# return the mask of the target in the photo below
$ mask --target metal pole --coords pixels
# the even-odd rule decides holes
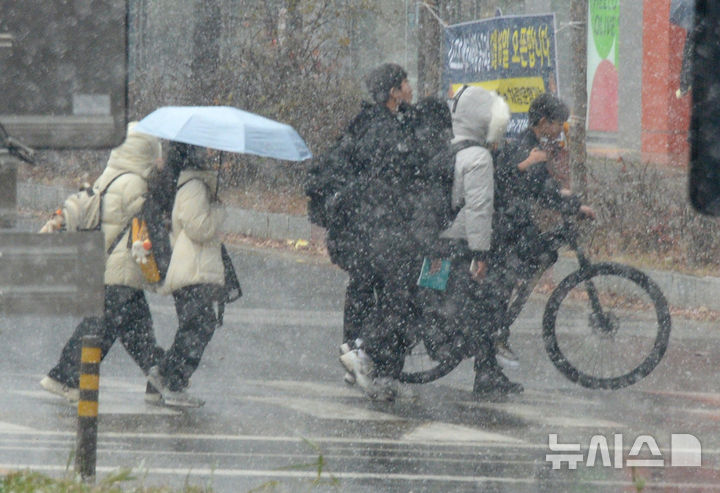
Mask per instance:
[[[80,475],[83,482],[94,483],[95,478],[97,442],[98,397],[99,391],[99,370],[101,358],[100,337],[92,335],[82,337],[81,363],[79,385],[80,396],[77,409],[78,417],[77,440],[75,462],[75,472]]]
[[[17,214],[17,160],[13,157],[3,148],[0,151],[0,228],[7,229],[11,229],[16,226]]]

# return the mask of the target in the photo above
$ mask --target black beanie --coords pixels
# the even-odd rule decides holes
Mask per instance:
[[[373,70],[366,78],[366,87],[373,101],[378,104],[384,104],[389,99],[389,93],[392,88],[399,88],[404,80],[407,79],[407,73],[400,65],[393,63],[386,63]]]

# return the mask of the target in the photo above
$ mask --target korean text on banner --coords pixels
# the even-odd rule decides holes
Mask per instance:
[[[443,81],[448,93],[453,94],[463,85],[476,85],[495,91],[506,99],[512,112],[512,118],[508,130],[509,135],[515,135],[527,128],[527,112],[531,101],[538,95],[544,92],[558,93],[554,14],[543,15],[498,17],[448,26],[445,30]]]

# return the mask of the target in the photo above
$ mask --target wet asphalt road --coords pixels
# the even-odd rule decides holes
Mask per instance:
[[[337,359],[345,275],[322,261],[281,252],[236,248],[233,253],[246,296],[226,310],[226,325],[215,334],[192,381],[191,392],[207,400],[205,407],[185,412],[144,403],[144,377],[118,343],[101,367],[100,413],[97,468],[100,478],[119,468],[132,468],[145,484],[208,485],[221,492],[262,491],[432,492],[467,491],[527,492],[542,491],[635,491],[642,480],[646,491],[720,491],[720,346],[718,325],[674,318],[670,347],[663,361],[651,375],[631,388],[615,391],[587,390],[569,382],[553,367],[543,349],[539,330],[543,299],[534,297],[513,328],[511,342],[523,362],[521,368],[507,373],[527,388],[523,394],[503,402],[477,401],[471,396],[472,368],[468,361],[436,383],[412,387],[415,395],[390,403],[372,403],[344,383]],[[4,318],[0,323],[3,352],[0,368],[0,469],[30,468],[54,475],[64,475],[75,444],[76,408],[41,390],[37,382],[54,363],[76,319]],[[176,323],[171,298],[150,297],[159,342],[166,347],[171,342]],[[548,435],[558,434],[558,444],[580,443],[581,460],[575,469],[552,470]],[[680,459],[678,447],[671,451],[671,434],[691,434],[702,445],[702,467],[671,466]],[[607,458],[598,450],[594,466],[588,466],[590,440],[608,442]],[[651,436],[659,451],[646,444],[636,457],[631,447],[642,436]],[[662,462],[629,467],[637,459],[654,459]],[[622,435],[622,454],[614,442]]]

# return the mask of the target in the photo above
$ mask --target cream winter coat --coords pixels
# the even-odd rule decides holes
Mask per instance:
[[[178,179],[178,188],[172,213],[172,223],[171,242],[173,251],[162,292],[169,293],[190,285],[203,284],[224,284],[224,270],[221,255],[221,243],[218,236],[224,217],[224,212],[219,203],[213,200],[217,187],[217,173],[211,170],[188,169],[181,172]]]
[[[148,135],[133,132],[134,123],[128,124],[128,133],[125,141],[111,152],[106,168],[92,187],[98,192],[107,186],[103,199],[101,228],[104,234],[106,252],[116,238],[128,224],[133,216],[138,214],[144,201],[144,195],[147,190],[147,179],[156,166],[156,162],[161,156],[161,145],[157,138]],[[129,227],[113,250],[106,258],[104,281],[106,285],[119,285],[142,289],[144,285],[144,278],[140,269],[127,246],[129,231]]]
[[[441,234],[441,238],[465,239],[471,251],[489,251],[492,231],[492,224],[494,192],[494,168],[491,154],[486,147],[474,146],[459,151],[456,156],[452,196],[453,205],[458,206],[464,204],[451,226]],[[498,142],[504,136],[510,116],[509,108],[503,99],[495,93],[475,86],[468,88],[461,94],[451,118],[454,136],[452,143],[470,139],[488,145]]]

